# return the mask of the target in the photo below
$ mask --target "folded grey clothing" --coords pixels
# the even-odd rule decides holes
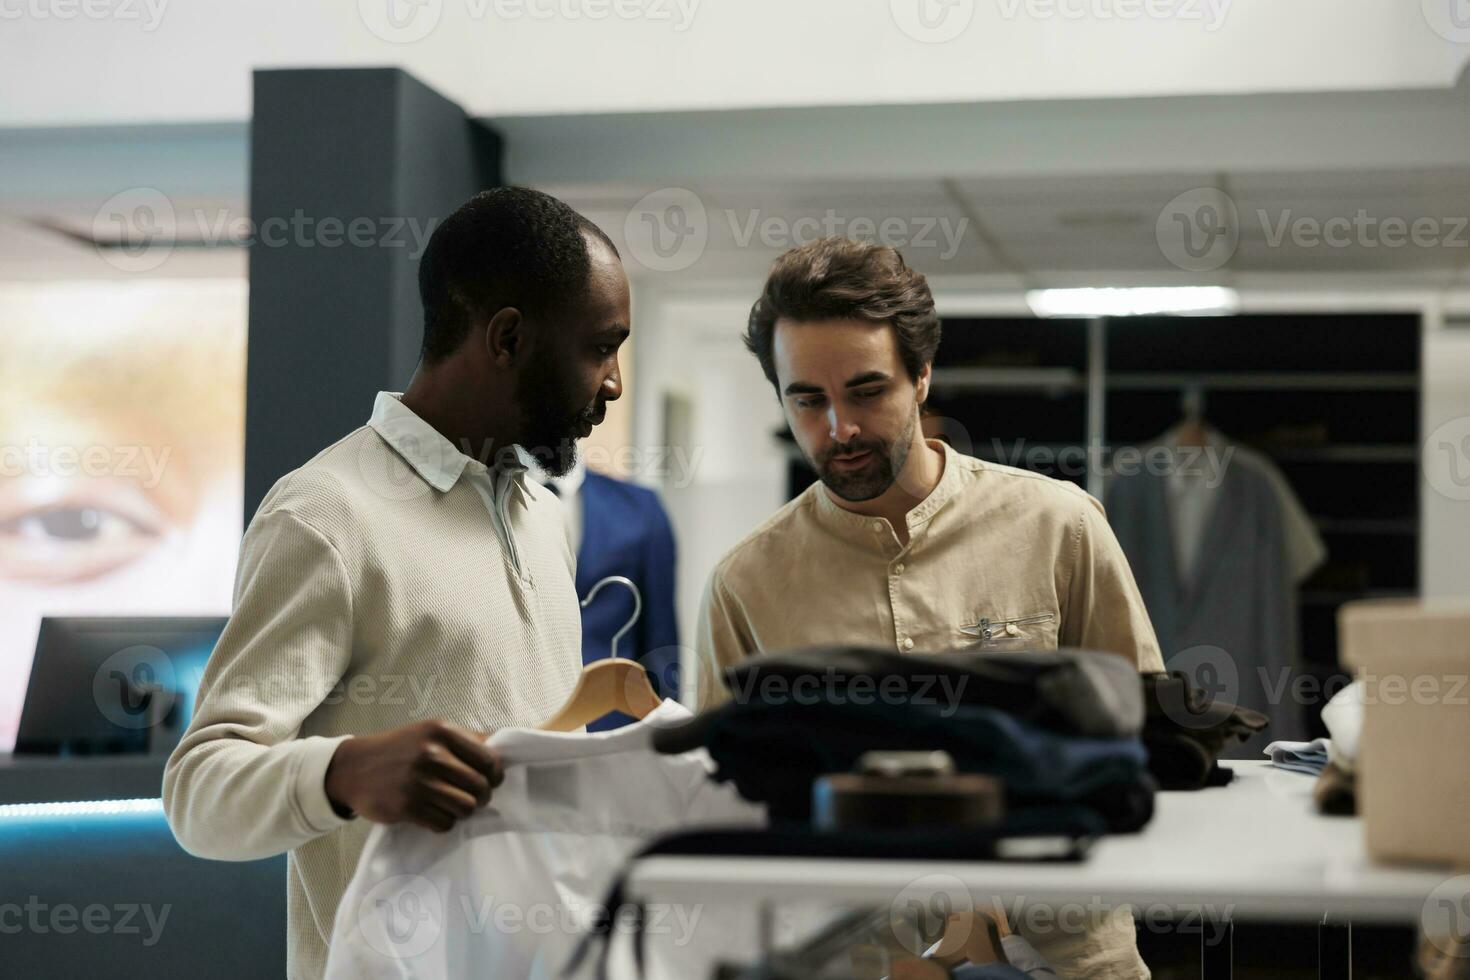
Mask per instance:
[[[902,655],[880,649],[849,646],[829,646],[759,655],[745,660],[726,671],[725,680],[736,702],[759,700],[769,704],[784,699],[793,702],[865,697],[953,707],[961,704],[997,708],[1031,723],[1063,733],[1095,737],[1131,737],[1142,731],[1145,715],[1140,677],[1134,664],[1113,653],[1070,649],[1050,651],[972,652]]]
[[[1320,774],[1328,764],[1330,741],[1324,737],[1307,742],[1287,741],[1274,741],[1268,744],[1263,751],[1270,759],[1273,767],[1315,776]]]

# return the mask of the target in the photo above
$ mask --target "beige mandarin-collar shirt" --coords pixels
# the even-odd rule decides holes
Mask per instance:
[[[855,514],[838,506],[820,482],[813,485],[750,534],[718,564],[710,580],[701,613],[695,682],[700,708],[728,699],[721,670],[752,654],[828,644],[883,646],[901,653],[1077,647],[1118,653],[1146,673],[1164,670],[1158,644],[1135,581],[1099,502],[1071,483],[965,456],[940,442],[930,442],[945,453],[944,475],[932,493],[906,515],[910,543],[904,545],[886,520]],[[1099,980],[1140,980],[1150,973],[1137,952],[1132,912],[1120,906],[1081,930],[1020,931],[1061,974]]]
[[[751,654],[827,644],[883,645],[901,653],[970,650],[1054,649],[1063,646],[1109,651],[1126,657],[1146,673],[1165,669],[1155,635],[1134,579],[1098,501],[1072,483],[962,455],[942,442],[930,442],[945,454],[943,477],[932,492],[905,516],[911,540],[905,547],[887,520],[856,514],[837,505],[818,481],[751,533],[716,566],[707,588],[698,628],[697,688],[700,707],[725,699],[722,670]]]

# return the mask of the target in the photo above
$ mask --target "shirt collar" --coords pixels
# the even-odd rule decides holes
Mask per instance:
[[[367,424],[387,442],[422,479],[440,492],[446,492],[455,484],[466,469],[476,472],[499,472],[514,478],[522,478],[532,459],[520,446],[515,446],[511,459],[502,453],[496,453],[491,467],[464,454],[426,422],[401,403],[402,393],[382,391],[377,394],[372,415]]]
[[[939,482],[926,498],[907,513],[906,524],[910,530],[919,527],[933,517],[959,490],[963,479],[960,454],[942,440],[928,439],[927,444],[942,451],[944,455],[944,470]],[[820,480],[811,488],[817,497],[819,512],[840,526],[855,529],[862,529],[881,522],[880,518],[856,513],[839,506]]]

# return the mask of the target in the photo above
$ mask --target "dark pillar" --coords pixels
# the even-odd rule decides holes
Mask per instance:
[[[434,225],[479,190],[500,184],[501,143],[497,133],[467,117],[462,109],[398,69],[256,71],[251,136],[250,215],[256,233],[251,245],[245,460],[245,515],[247,523],[273,482],[367,420],[377,390],[403,390],[417,362],[422,324],[416,281],[418,258]]]

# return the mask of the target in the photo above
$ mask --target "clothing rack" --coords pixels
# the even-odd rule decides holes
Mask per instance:
[[[1418,584],[1419,519],[1418,492],[1421,327],[1417,316],[1397,314],[1321,314],[1056,320],[944,317],[944,336],[935,365],[930,407],[971,433],[973,455],[1022,467],[1058,458],[1070,446],[1085,467],[1035,466],[1038,471],[1076,482],[1100,498],[1112,449],[1151,441],[1190,411],[1187,402],[1198,398],[1201,417],[1235,441],[1263,453],[1281,470],[1311,515],[1329,550],[1328,563],[1301,588],[1299,611],[1302,659],[1321,682],[1336,673],[1336,609],[1351,598],[1416,595]]]

